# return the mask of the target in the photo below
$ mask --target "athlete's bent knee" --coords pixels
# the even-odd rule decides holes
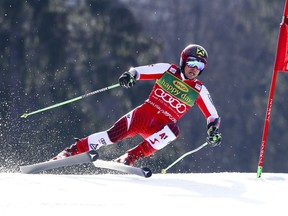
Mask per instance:
[[[161,149],[177,138],[177,137],[179,134],[179,129],[177,125],[173,123],[171,123],[166,125],[165,124],[164,128],[157,132],[153,134],[147,138],[146,139],[151,146],[155,149],[157,150]]]

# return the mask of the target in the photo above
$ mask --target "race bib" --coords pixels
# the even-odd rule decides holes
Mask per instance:
[[[172,95],[180,101],[190,107],[192,107],[200,92],[201,88],[193,88],[187,84],[170,73],[165,73],[160,79],[156,81],[159,86],[167,92]]]

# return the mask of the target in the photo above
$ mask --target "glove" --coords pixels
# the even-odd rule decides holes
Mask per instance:
[[[222,139],[221,132],[220,134],[218,130],[220,123],[220,118],[215,118],[213,122],[210,122],[207,126],[207,135],[208,135],[206,139],[207,143],[211,145],[213,147],[219,146],[221,143]]]
[[[216,131],[211,135],[209,135],[206,139],[207,143],[213,147],[219,146],[221,144],[222,138],[221,133],[220,133],[217,131]]]
[[[128,88],[132,87],[135,83],[136,81],[134,76],[129,72],[124,72],[119,78],[119,82],[120,86],[127,88]]]

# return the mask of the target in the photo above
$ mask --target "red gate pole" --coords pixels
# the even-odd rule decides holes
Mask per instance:
[[[280,23],[280,27],[278,40],[278,44],[277,48],[275,61],[271,84],[270,87],[269,96],[267,106],[265,119],[263,132],[259,159],[257,173],[257,177],[260,178],[262,173],[263,168],[264,156],[265,151],[269,125],[270,118],[273,101],[275,87],[276,85],[277,75],[279,71],[281,71],[288,72],[288,43],[287,39],[288,25],[288,6],[287,2],[288,0],[286,0],[283,13],[282,22]]]
[[[264,157],[264,153],[265,153],[267,137],[268,133],[269,123],[271,112],[273,102],[274,92],[276,84],[278,71],[276,71],[274,70],[271,83],[269,97],[266,111],[266,115],[265,120],[263,132],[261,146],[259,158],[257,173],[257,177],[260,178],[262,173],[263,167]]]

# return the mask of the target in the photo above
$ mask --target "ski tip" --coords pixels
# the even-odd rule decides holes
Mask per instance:
[[[99,157],[99,155],[97,151],[95,150],[90,150],[89,153],[90,157],[93,162],[97,160]]]
[[[20,166],[20,170],[22,174],[27,174],[31,173],[29,169],[28,170],[27,166]]]
[[[145,167],[143,169],[142,167],[143,173],[145,178],[148,178],[152,176],[152,172],[149,168]]]

